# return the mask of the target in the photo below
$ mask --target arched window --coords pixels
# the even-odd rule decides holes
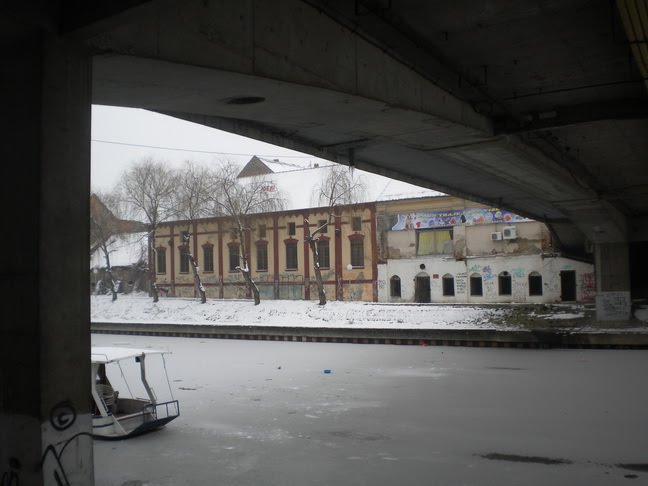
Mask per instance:
[[[512,281],[510,273],[506,271],[499,273],[498,279],[499,295],[512,295]]]
[[[454,296],[455,292],[454,277],[450,274],[445,274],[442,279],[443,291],[443,296]]]
[[[470,296],[482,296],[483,294],[482,282],[482,278],[480,274],[475,273],[470,276]]]
[[[399,276],[395,275],[390,278],[390,296],[393,297],[401,297],[401,280]]]
[[[535,271],[534,271],[529,274],[528,278],[529,288],[529,296],[543,296],[543,288],[542,275]]]

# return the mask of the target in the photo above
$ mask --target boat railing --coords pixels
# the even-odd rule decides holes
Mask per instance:
[[[155,420],[160,420],[179,416],[179,404],[178,400],[172,400],[166,402],[152,403],[145,405],[142,410],[144,417],[144,421]]]

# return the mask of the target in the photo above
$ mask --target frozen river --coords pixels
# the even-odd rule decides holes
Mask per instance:
[[[103,335],[92,335],[93,344],[147,346],[170,349],[166,362],[175,398],[180,400],[181,416],[161,431],[121,442],[94,441],[96,485],[300,485],[573,485],[648,484],[648,351],[532,350],[246,341]]]

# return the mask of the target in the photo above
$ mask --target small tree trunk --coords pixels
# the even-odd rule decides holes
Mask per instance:
[[[308,220],[304,220],[305,236],[311,250],[313,257],[314,273],[315,271],[316,281],[318,289],[319,301],[319,305],[325,305],[327,301],[326,302],[326,297],[320,269],[319,256],[317,246],[317,240],[311,236],[310,231],[309,224]]]
[[[159,295],[156,280],[156,269],[155,265],[157,253],[154,246],[154,237],[153,232],[149,232],[148,238],[149,240],[149,246],[150,252],[148,253],[152,256],[149,265],[149,273],[150,277],[149,279],[150,283],[151,293],[153,297],[153,302],[156,303],[159,301]]]
[[[114,278],[113,277],[110,263],[109,252],[105,245],[102,249],[104,253],[106,262],[106,272],[110,280],[110,286],[112,297],[112,301],[117,300],[117,292],[115,286]]]
[[[237,219],[238,231],[241,243],[240,254],[242,262],[242,267],[238,267],[243,275],[245,281],[252,291],[255,305],[260,305],[260,295],[258,287],[252,279],[248,264],[247,253],[247,246],[242,223],[240,219]]]
[[[193,269],[194,279],[195,284],[201,299],[201,303],[206,303],[206,293],[200,276],[198,267],[192,254],[189,251],[188,257]]]

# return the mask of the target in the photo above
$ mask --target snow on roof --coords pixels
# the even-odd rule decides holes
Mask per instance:
[[[101,347],[93,346],[91,349],[91,363],[108,363],[138,357],[145,355],[170,353],[169,351],[152,349],[144,349],[120,347]]]
[[[146,260],[147,254],[147,232],[140,232],[138,233],[131,233],[116,235],[113,237],[108,245],[109,255],[111,267],[126,267],[137,263],[142,260]],[[106,263],[105,256],[101,250],[97,249],[92,254],[90,258],[90,268],[106,268]]]

